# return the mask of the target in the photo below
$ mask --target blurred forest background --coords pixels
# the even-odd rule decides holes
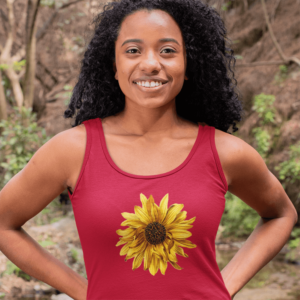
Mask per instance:
[[[68,103],[78,76],[82,57],[93,31],[92,20],[102,9],[107,1],[81,0],[0,0],[0,189],[25,166],[37,149],[56,134],[71,127],[72,120],[63,118],[63,113]],[[234,134],[254,147],[264,159],[268,167],[279,179],[296,208],[300,213],[300,0],[202,0],[218,11],[225,23],[237,61],[235,72],[245,111],[245,118],[239,125],[239,131]],[[67,191],[55,199],[36,216],[24,225],[25,230],[52,254],[86,278],[83,256],[72,209]],[[252,279],[234,299],[252,299],[300,299],[300,220],[295,227],[288,242],[277,256]],[[226,205],[216,240],[216,253],[219,267],[223,268],[241,246],[255,227],[259,219],[257,213],[234,195],[226,193]],[[69,299],[44,283],[26,274],[10,261],[0,251],[0,298],[7,299]]]

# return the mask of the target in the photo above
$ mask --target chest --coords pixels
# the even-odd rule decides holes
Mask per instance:
[[[128,173],[138,175],[154,175],[168,172],[180,166],[188,157],[195,143],[196,136],[182,139],[173,139],[167,138],[160,140],[151,141],[151,140],[146,141],[142,139],[110,135],[106,135],[105,140],[105,146],[111,159],[118,168]]]

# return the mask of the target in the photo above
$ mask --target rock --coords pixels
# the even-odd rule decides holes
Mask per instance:
[[[58,295],[53,295],[51,296],[51,300],[72,300],[74,299],[65,294],[60,294]]]

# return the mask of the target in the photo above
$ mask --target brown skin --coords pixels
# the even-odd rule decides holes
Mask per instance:
[[[115,116],[103,118],[103,127],[109,153],[116,164],[126,172],[139,175],[150,175],[168,172],[182,163],[188,155],[195,141],[198,129],[197,125],[177,116],[175,108],[175,98],[184,83],[186,66],[185,48],[180,30],[175,21],[165,12],[156,10],[150,13],[141,11],[127,17],[123,23],[116,45],[116,61],[114,66],[116,77],[125,96],[126,105],[124,111]],[[38,150],[23,170],[13,177],[0,193],[0,249],[7,257],[28,274],[47,283],[77,300],[86,299],[87,281],[47,252],[22,229],[22,225],[38,213],[63,191],[68,187],[73,191],[79,175],[83,161],[86,143],[86,133],[84,124],[59,133]],[[242,248],[221,272],[226,286],[232,297],[266,264],[277,254],[286,242],[297,219],[297,212],[279,182],[267,168],[262,158],[253,148],[240,139],[216,129],[215,142],[230,192],[236,195],[257,211],[261,215],[261,220]],[[158,76],[169,81],[167,85],[156,92],[143,91],[131,82],[141,76]],[[122,46],[123,42],[130,38],[144,39],[143,43],[130,42]],[[179,44],[172,42],[158,43],[160,38],[175,38]],[[175,53],[163,50],[166,48],[175,49]],[[133,51],[125,52],[129,49],[138,49]]]

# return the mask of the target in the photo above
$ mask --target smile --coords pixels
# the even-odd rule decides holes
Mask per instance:
[[[164,87],[168,82],[165,83],[157,86],[148,86],[150,87],[140,85],[135,82],[133,82],[133,84],[143,91],[156,91],[161,89],[164,88]]]

